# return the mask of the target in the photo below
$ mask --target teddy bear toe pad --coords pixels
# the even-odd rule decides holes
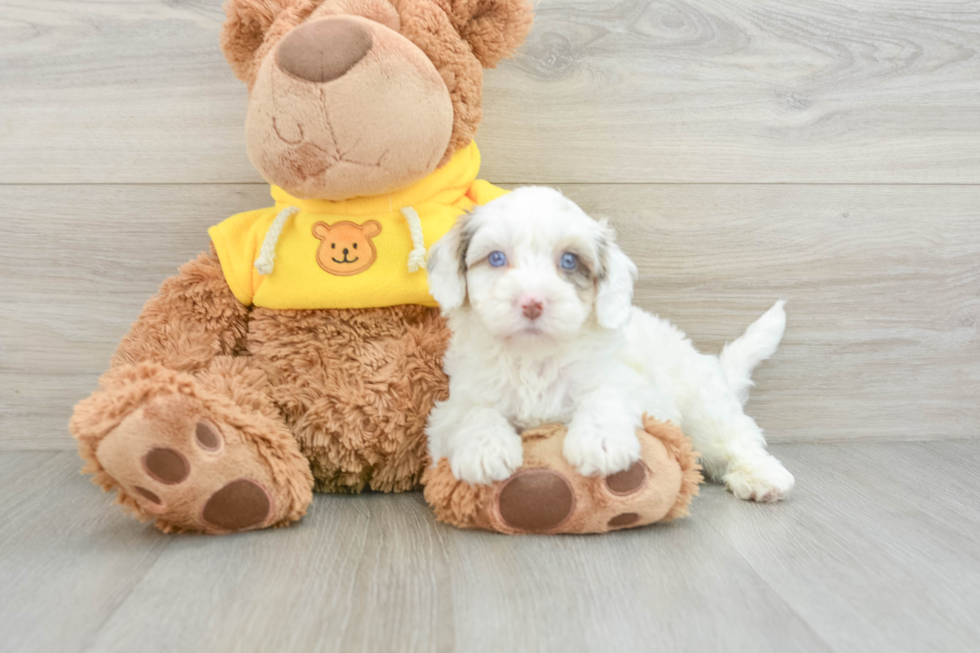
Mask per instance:
[[[142,509],[155,517],[168,530],[188,530],[218,533],[251,529],[271,525],[276,519],[276,498],[268,489],[275,486],[271,474],[230,426],[219,427],[214,421],[200,416],[201,407],[187,397],[159,397],[125,418],[100,444],[96,455],[103,468],[117,483],[120,491],[133,498]]]
[[[259,484],[247,479],[239,479],[227,484],[211,496],[205,504],[201,518],[208,524],[217,528],[230,531],[241,530],[261,525],[267,520],[272,509],[272,502],[267,492]]]
[[[605,483],[609,491],[616,495],[627,495],[640,490],[646,481],[647,475],[647,468],[640,460],[631,465],[628,469],[611,475],[605,478]]]

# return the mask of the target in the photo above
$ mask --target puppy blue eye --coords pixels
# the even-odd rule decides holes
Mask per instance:
[[[488,259],[489,264],[493,267],[501,267],[507,263],[507,257],[503,252],[499,251],[494,251],[489,254]]]
[[[570,252],[565,252],[562,256],[560,260],[560,264],[562,268],[568,270],[572,270],[576,268],[578,264],[578,256]]]

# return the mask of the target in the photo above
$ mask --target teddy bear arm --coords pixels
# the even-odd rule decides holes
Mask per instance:
[[[157,363],[175,371],[193,372],[207,367],[215,356],[235,355],[244,351],[249,311],[233,294],[226,281],[213,247],[211,253],[203,253],[193,260],[182,266],[178,274],[164,281],[157,295],[150,299],[118,347],[112,360],[112,367],[148,362]]]

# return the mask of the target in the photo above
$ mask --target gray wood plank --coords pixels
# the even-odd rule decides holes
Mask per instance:
[[[307,518],[295,527],[226,537],[186,536],[175,539],[150,574],[143,579],[92,642],[91,651],[165,650],[182,651],[428,651],[451,650],[453,620],[446,589],[445,560],[436,537],[434,519],[419,495],[318,496]]]
[[[970,543],[980,527],[980,445],[974,440],[928,442],[890,442],[885,446],[878,442],[857,442],[841,450],[831,447],[818,447],[793,450],[794,464],[805,472],[833,466],[835,477],[847,479],[873,479],[874,500],[894,511],[924,513],[930,520],[941,523],[944,533],[953,533],[955,541]],[[979,548],[968,544],[962,547],[966,552],[973,551],[975,558],[980,557]]]
[[[625,248],[641,267],[635,301],[681,325],[704,351],[717,352],[778,298],[788,299],[789,325],[785,340],[774,360],[760,367],[749,409],[774,441],[839,440],[858,438],[923,439],[976,437],[980,413],[976,390],[980,381],[980,351],[975,347],[980,309],[980,187],[947,186],[562,185],[563,191],[594,214],[611,216]],[[0,447],[13,449],[74,448],[65,428],[73,404],[92,391],[118,340],[163,279],[206,246],[206,227],[237,211],[269,204],[266,187],[260,185],[120,185],[56,187],[1,186],[0,201],[8,208],[0,227],[0,345]]]
[[[0,649],[7,651],[83,651],[105,621],[124,602],[146,572],[174,539],[161,537],[150,525],[142,525],[122,513],[109,497],[101,493],[78,473],[82,463],[73,452],[4,452],[0,457],[0,591]]]
[[[943,443],[861,443],[845,444],[776,445],[772,450],[797,474],[798,486],[788,503],[772,506],[735,502],[717,492],[709,492],[697,506],[695,518],[708,521],[799,616],[837,650],[940,651],[974,651],[980,630],[975,611],[980,602],[980,552],[976,547],[978,532],[976,522],[954,529],[918,501],[919,496],[939,496],[935,487],[951,476],[977,480],[976,468],[965,461],[952,461],[941,474],[919,467],[920,453],[942,451]],[[899,489],[887,483],[897,462],[908,474],[908,483]],[[980,442],[961,444],[975,455],[980,449]]]
[[[536,26],[520,56],[485,75],[486,119],[481,134],[488,178],[500,182],[835,182],[980,183],[980,106],[980,3],[976,0],[924,0],[785,3],[781,0],[675,2],[582,0],[538,0]],[[124,182],[246,182],[259,180],[245,156],[243,131],[246,91],[228,70],[216,43],[222,16],[219,0],[170,3],[142,0],[108,4],[94,0],[2,0],[5,19],[0,35],[0,179],[7,183]]]
[[[744,560],[706,522],[694,519],[606,536],[508,538],[443,529],[443,535],[450,544],[448,559],[452,581],[457,651],[645,651],[830,651],[825,642],[753,573],[747,573]]]
[[[245,87],[233,77],[218,47],[218,33],[224,17],[220,0],[165,3],[149,0],[106,3],[95,0],[2,0],[4,20],[0,47],[0,178],[3,182],[55,183],[259,181],[244,151]]]
[[[166,536],[121,514],[108,498],[78,476],[74,453],[0,451],[0,629],[4,651],[250,651],[279,650],[356,651],[601,651],[614,650],[743,651],[970,651],[980,632],[974,615],[980,592],[980,556],[972,545],[980,534],[980,524],[968,517],[953,528],[947,514],[931,509],[934,504],[954,510],[961,487],[968,502],[976,495],[980,441],[914,443],[781,444],[772,448],[797,474],[800,486],[789,502],[770,507],[738,502],[717,486],[706,486],[687,521],[603,536],[567,537],[512,537],[461,531],[437,523],[419,495],[318,496],[307,518],[291,528],[225,537]]]
[[[519,60],[492,81],[486,92],[487,118],[482,135],[491,180],[545,183],[591,182],[862,183],[977,183],[980,179],[980,106],[974,101],[980,90],[980,1],[904,0],[900,3],[871,0],[786,2],[782,0],[712,0],[659,2],[650,0],[545,0],[536,4],[539,17]]]
[[[145,651],[283,650],[350,651],[576,651],[643,650],[654,642],[668,650],[695,650],[830,651],[707,524],[691,521],[614,537],[516,538],[456,530],[437,523],[418,493],[405,495],[319,496],[304,522],[288,529],[222,538],[189,535],[176,538],[89,643],[88,651],[140,650]],[[691,625],[691,614],[714,614],[712,623]],[[774,618],[780,620],[780,629],[767,628]],[[750,599],[733,603],[732,595]]]

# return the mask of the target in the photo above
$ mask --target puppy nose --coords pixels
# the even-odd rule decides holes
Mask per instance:
[[[281,68],[292,75],[311,82],[324,83],[340,78],[365,56],[373,45],[373,37],[366,27],[348,18],[339,17],[316,20],[292,30],[279,44],[277,60]]]
[[[522,312],[525,317],[532,320],[537,318],[543,313],[543,303],[539,300],[527,300],[522,303]]]
[[[349,250],[348,248],[344,248],[343,250],[343,254],[346,256],[348,254]]]

